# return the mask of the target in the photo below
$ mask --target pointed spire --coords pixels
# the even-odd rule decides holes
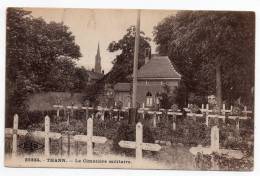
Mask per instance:
[[[99,41],[98,44],[97,55],[101,56],[100,55],[100,52]]]
[[[100,50],[99,43],[98,41],[97,55],[96,53],[95,62],[95,72],[100,73],[101,73],[101,61]]]

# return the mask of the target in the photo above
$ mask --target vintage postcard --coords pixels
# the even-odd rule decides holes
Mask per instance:
[[[5,136],[5,167],[52,167],[75,168],[112,168],[145,169],[198,170],[249,171],[254,170],[254,117],[255,41],[255,13],[247,11],[194,11],[172,10],[71,9],[55,8],[17,8],[8,7],[6,11],[6,103]]]

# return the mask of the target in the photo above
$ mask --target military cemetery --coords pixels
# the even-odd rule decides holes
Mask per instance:
[[[7,166],[29,166],[28,161],[41,161],[32,166],[56,167],[57,163],[53,165],[45,162],[62,162],[66,164],[57,167],[68,167],[70,164],[77,168],[121,168],[201,170],[240,171],[252,171],[254,164],[254,19],[252,12],[224,12],[129,10],[83,10],[78,12],[90,21],[80,36],[73,25],[80,25],[82,21],[71,21],[66,15],[77,13],[76,9],[61,9],[62,17],[59,21],[50,22],[45,14],[38,15],[37,9],[29,8],[8,8],[7,13],[7,59],[5,152]],[[113,158],[124,165],[91,165],[78,165],[82,158],[93,162],[99,159],[107,162]],[[136,24],[128,24],[126,20],[119,24],[121,15],[133,20]],[[147,35],[141,25],[146,25],[151,31]],[[89,19],[93,14],[97,16],[94,23]],[[98,25],[107,27],[107,34]],[[55,10],[51,9],[45,13],[54,14]],[[150,18],[151,14],[156,14],[155,20]],[[26,165],[18,162],[22,158]],[[20,29],[27,35],[20,35]],[[114,26],[108,24],[109,19]],[[155,163],[154,167],[148,163]]]

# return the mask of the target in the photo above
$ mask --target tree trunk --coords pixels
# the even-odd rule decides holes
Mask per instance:
[[[219,115],[221,113],[222,101],[222,89],[221,74],[221,63],[218,61],[217,60],[216,67],[216,97],[217,101],[218,111]]]

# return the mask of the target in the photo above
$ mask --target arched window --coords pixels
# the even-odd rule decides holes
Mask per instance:
[[[147,92],[146,95],[146,105],[148,106],[152,106],[153,102],[152,95],[150,92]]]

